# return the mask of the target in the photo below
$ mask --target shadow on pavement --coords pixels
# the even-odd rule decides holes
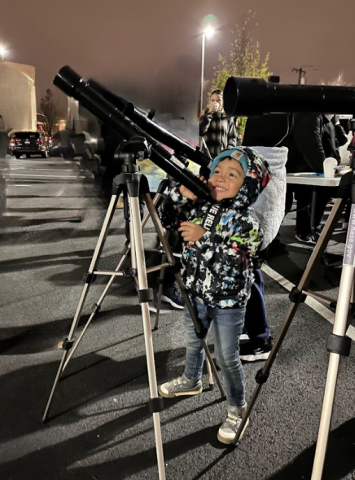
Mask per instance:
[[[327,452],[322,480],[338,480],[342,479],[348,474],[353,472],[355,468],[354,441],[355,419],[351,419],[338,427],[338,428],[330,432]],[[278,472],[266,480],[289,480],[310,479],[312,471],[315,451],[315,444],[305,450],[299,455],[288,465]]]

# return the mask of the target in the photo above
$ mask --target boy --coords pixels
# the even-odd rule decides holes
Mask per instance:
[[[262,189],[266,186],[270,178],[266,162],[254,151],[248,148],[236,147],[222,152],[214,159],[208,184],[211,196],[210,201],[201,201],[184,186],[174,188],[160,209],[162,221],[166,228],[178,230],[181,234],[184,242],[182,259],[184,284],[202,324],[209,331],[213,321],[215,334],[215,347],[218,363],[225,377],[227,389],[227,419],[219,429],[217,438],[221,443],[232,444],[246,408],[244,373],[239,357],[239,339],[243,329],[245,308],[253,281],[253,259],[257,256],[262,240],[262,234],[257,221],[251,214],[249,207],[257,198]],[[184,375],[160,386],[159,393],[164,397],[174,397],[184,395],[195,395],[202,392],[202,374],[204,354],[200,341],[195,334],[193,325],[187,309],[185,309],[186,362]]]

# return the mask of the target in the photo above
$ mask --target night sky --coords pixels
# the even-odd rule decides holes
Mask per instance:
[[[343,71],[346,82],[355,85],[355,60],[354,49],[355,27],[355,0],[294,0],[219,0],[175,0],[130,0],[126,2],[119,0],[59,0],[55,2],[32,0],[16,0],[2,5],[0,19],[0,42],[8,48],[6,60],[36,66],[37,99],[51,84],[56,71],[64,65],[68,64],[84,77],[94,77],[117,92],[124,94],[129,91],[132,100],[165,95],[169,89],[171,72],[176,68],[176,57],[194,57],[196,66],[189,74],[196,75],[196,86],[199,81],[199,63],[201,48],[200,33],[205,15],[212,14],[217,17],[220,30],[213,39],[206,41],[206,77],[211,78],[218,53],[227,54],[232,38],[230,31],[241,18],[244,9],[255,10],[258,25],[253,32],[260,42],[262,53],[270,52],[270,70],[281,77],[282,83],[297,83],[297,76],[291,69],[305,66],[308,84],[331,80]]]

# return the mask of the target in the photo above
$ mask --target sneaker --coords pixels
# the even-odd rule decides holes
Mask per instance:
[[[182,376],[165,383],[159,387],[159,393],[162,397],[169,398],[180,396],[197,395],[202,392],[202,382],[199,378],[198,380],[194,379],[190,380],[186,378],[185,373]]]
[[[170,303],[169,305],[167,302],[161,301],[160,310],[160,314],[166,314],[171,313]],[[155,299],[153,301],[149,303],[149,308],[150,312],[156,313],[157,311],[158,303],[157,298],[153,298]]]
[[[242,333],[240,337],[240,341],[246,341],[250,340],[249,335],[246,333]]]
[[[178,285],[177,281],[174,281],[173,286],[168,288],[163,291],[162,300],[169,303],[175,308],[178,309],[183,309],[185,305],[185,303],[181,293],[181,291]]]
[[[227,405],[227,411],[228,413],[226,421],[221,425],[218,431],[217,438],[221,443],[226,444],[232,444],[236,436],[236,434],[242,421],[242,419],[247,407],[247,402],[241,407]],[[240,441],[250,420],[248,419],[242,432],[239,438]]]
[[[308,244],[315,245],[317,242],[313,235],[311,234],[301,235],[303,234],[297,234],[296,232],[295,237],[295,238],[298,242]]]
[[[272,339],[271,338],[263,345],[256,345],[254,342],[250,341],[246,343],[240,345],[240,351],[239,356],[241,360],[248,362],[254,362],[264,360],[268,358],[273,345]]]

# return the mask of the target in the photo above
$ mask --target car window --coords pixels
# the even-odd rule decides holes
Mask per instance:
[[[40,136],[41,135],[37,132],[16,132],[14,136],[15,136],[15,138],[23,139],[30,138],[39,138]]]

